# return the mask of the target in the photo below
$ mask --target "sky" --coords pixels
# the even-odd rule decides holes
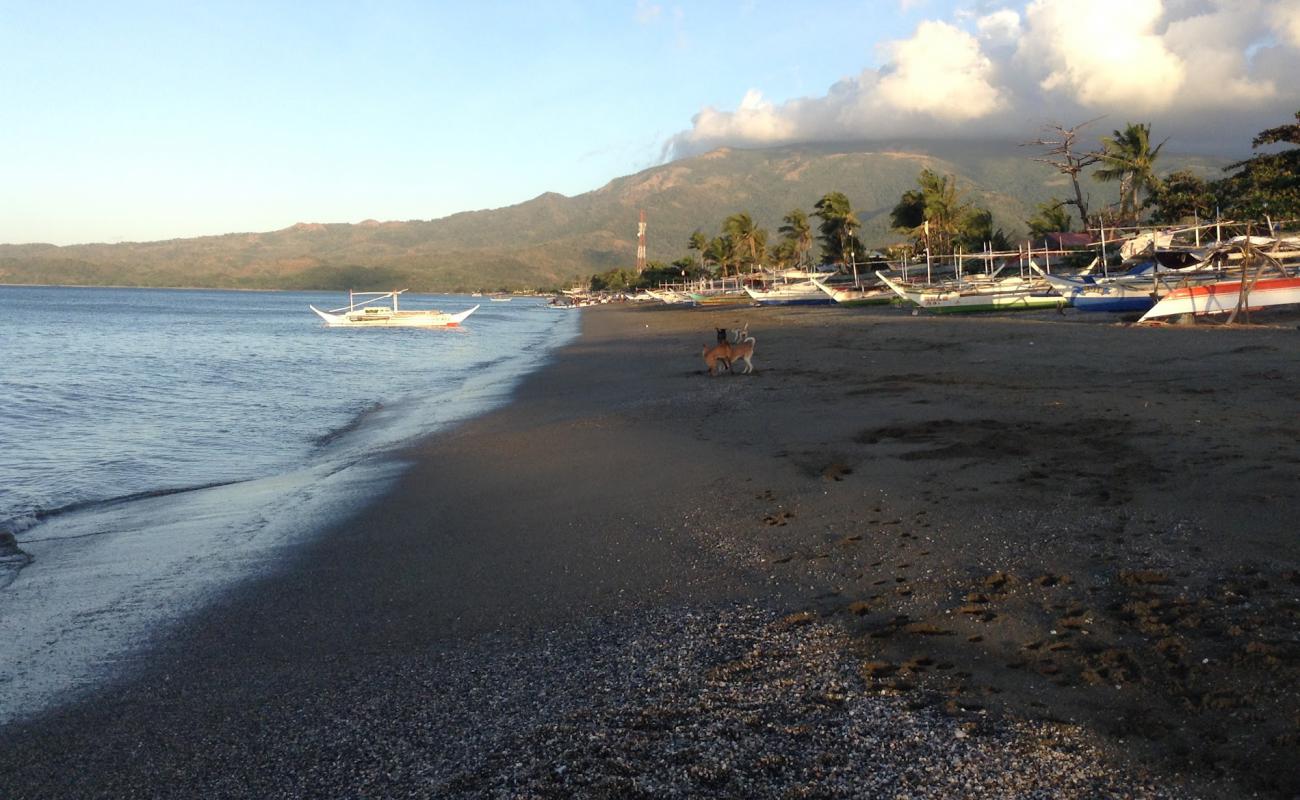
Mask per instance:
[[[1300,0],[831,0],[802,3],[645,0],[424,2],[15,2],[0,0],[0,243],[149,241],[220,233],[275,230],[300,222],[426,219],[522,202],[548,190],[573,195],[659,163],[725,145],[751,147],[807,141],[936,138],[1033,139],[1045,124],[1091,121],[1098,136],[1131,121],[1150,122],[1169,150],[1244,155],[1254,132],[1290,121],[1300,105]]]

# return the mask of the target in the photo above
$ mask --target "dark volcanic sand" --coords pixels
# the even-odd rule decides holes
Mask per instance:
[[[413,468],[391,495],[145,651],[126,678],[92,697],[0,731],[0,797],[167,796],[995,796],[1288,797],[1300,791],[1300,575],[1297,571],[1297,336],[1295,327],[1139,329],[1047,314],[989,318],[915,318],[893,309],[597,309],[584,312],[584,335],[520,388],[515,404],[416,447]],[[706,377],[698,353],[717,327],[747,324],[757,339],[754,374]]]

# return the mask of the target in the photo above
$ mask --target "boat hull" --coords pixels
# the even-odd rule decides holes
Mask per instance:
[[[386,314],[369,315],[358,313],[334,314],[309,306],[325,323],[327,327],[354,328],[388,328],[392,327],[411,328],[430,328],[457,327],[481,306],[476,305],[468,310],[454,314],[449,314],[433,311],[399,311]]]
[[[894,302],[898,297],[892,290],[885,286],[866,288],[842,289],[828,285],[821,281],[814,281],[819,289],[833,300],[836,305],[847,307],[855,307],[875,305],[886,305]]]
[[[828,297],[815,283],[810,282],[803,284],[786,286],[766,290],[744,287],[745,293],[755,302],[764,306],[826,305],[832,303],[832,298]]]
[[[1130,313],[1146,311],[1153,306],[1154,300],[1149,293],[1145,295],[1120,294],[1102,295],[1077,294],[1069,301],[1079,312],[1095,313]]]
[[[688,296],[679,292],[668,290],[652,290],[646,289],[646,295],[667,305],[691,305],[695,302]]]
[[[979,313],[1060,308],[1067,304],[1064,297],[1054,294],[1035,294],[1028,290],[999,292],[986,290],[969,292],[953,291],[918,291],[910,289],[877,272],[878,277],[904,301],[936,313]]]
[[[1200,315],[1225,314],[1237,310],[1241,297],[1242,282],[1239,278],[1207,284],[1180,288],[1170,292],[1150,309],[1139,321],[1143,322],[1165,317],[1187,314]],[[1300,277],[1259,279],[1249,290],[1243,310],[1252,311],[1274,306],[1300,304]]]
[[[711,294],[692,292],[687,294],[695,304],[701,306],[718,306],[749,305],[753,303],[750,297],[743,292],[728,291],[724,293]]]

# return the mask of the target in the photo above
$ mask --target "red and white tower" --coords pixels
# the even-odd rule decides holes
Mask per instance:
[[[646,222],[645,211],[641,209],[639,215],[637,242],[636,269],[639,274],[644,271],[646,264]]]

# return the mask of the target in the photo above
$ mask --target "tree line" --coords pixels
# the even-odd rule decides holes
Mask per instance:
[[[1151,124],[1133,123],[1100,138],[1101,149],[1088,151],[1077,148],[1079,132],[1096,120],[1069,128],[1057,125],[1045,129],[1048,135],[1026,144],[1046,148],[1038,159],[1070,178],[1074,196],[1040,204],[1034,217],[1027,221],[1032,234],[1070,230],[1074,221],[1066,206],[1073,206],[1082,230],[1140,225],[1144,223],[1176,224],[1221,217],[1247,220],[1300,218],[1300,149],[1263,152],[1225,167],[1225,176],[1210,181],[1189,170],[1179,170],[1158,178],[1155,166],[1166,140],[1152,147]],[[1080,177],[1092,167],[1094,180],[1119,183],[1119,204],[1098,210],[1091,209],[1088,195],[1081,186]],[[1300,112],[1295,113],[1296,122],[1264,130],[1252,140],[1252,150],[1277,144],[1300,144]]]
[[[1223,217],[1258,220],[1300,218],[1300,148],[1260,153],[1225,168],[1225,177],[1211,181],[1182,169],[1160,178],[1155,166],[1166,141],[1153,146],[1150,123],[1132,123],[1099,139],[1100,148],[1083,149],[1079,136],[1094,120],[1069,128],[1055,124],[1044,129],[1044,135],[1024,145],[1043,148],[1035,160],[1049,165],[1070,179],[1072,196],[1041,203],[1027,223],[1031,236],[1072,231],[1075,222],[1068,208],[1073,206],[1081,230],[1130,226],[1143,223],[1172,224]],[[810,214],[797,207],[784,215],[775,240],[745,210],[725,217],[717,235],[711,237],[697,228],[687,242],[688,255],[668,264],[650,261],[644,273],[618,269],[592,276],[592,289],[624,290],[702,276],[728,276],[762,268],[811,268],[813,244],[819,245],[818,264],[845,266],[868,259],[868,251],[855,233],[861,225],[846,194],[834,190],[820,197]],[[919,173],[916,188],[905,191],[890,213],[891,228],[907,239],[884,250],[892,258],[924,252],[943,257],[957,252],[1004,251],[1014,249],[1007,233],[995,227],[992,212],[967,200],[955,177],[926,168]],[[1300,144],[1300,112],[1296,112],[1296,122],[1264,130],[1252,140],[1252,150],[1277,144]],[[1118,203],[1095,210],[1081,180],[1090,171],[1094,181],[1119,184]]]

